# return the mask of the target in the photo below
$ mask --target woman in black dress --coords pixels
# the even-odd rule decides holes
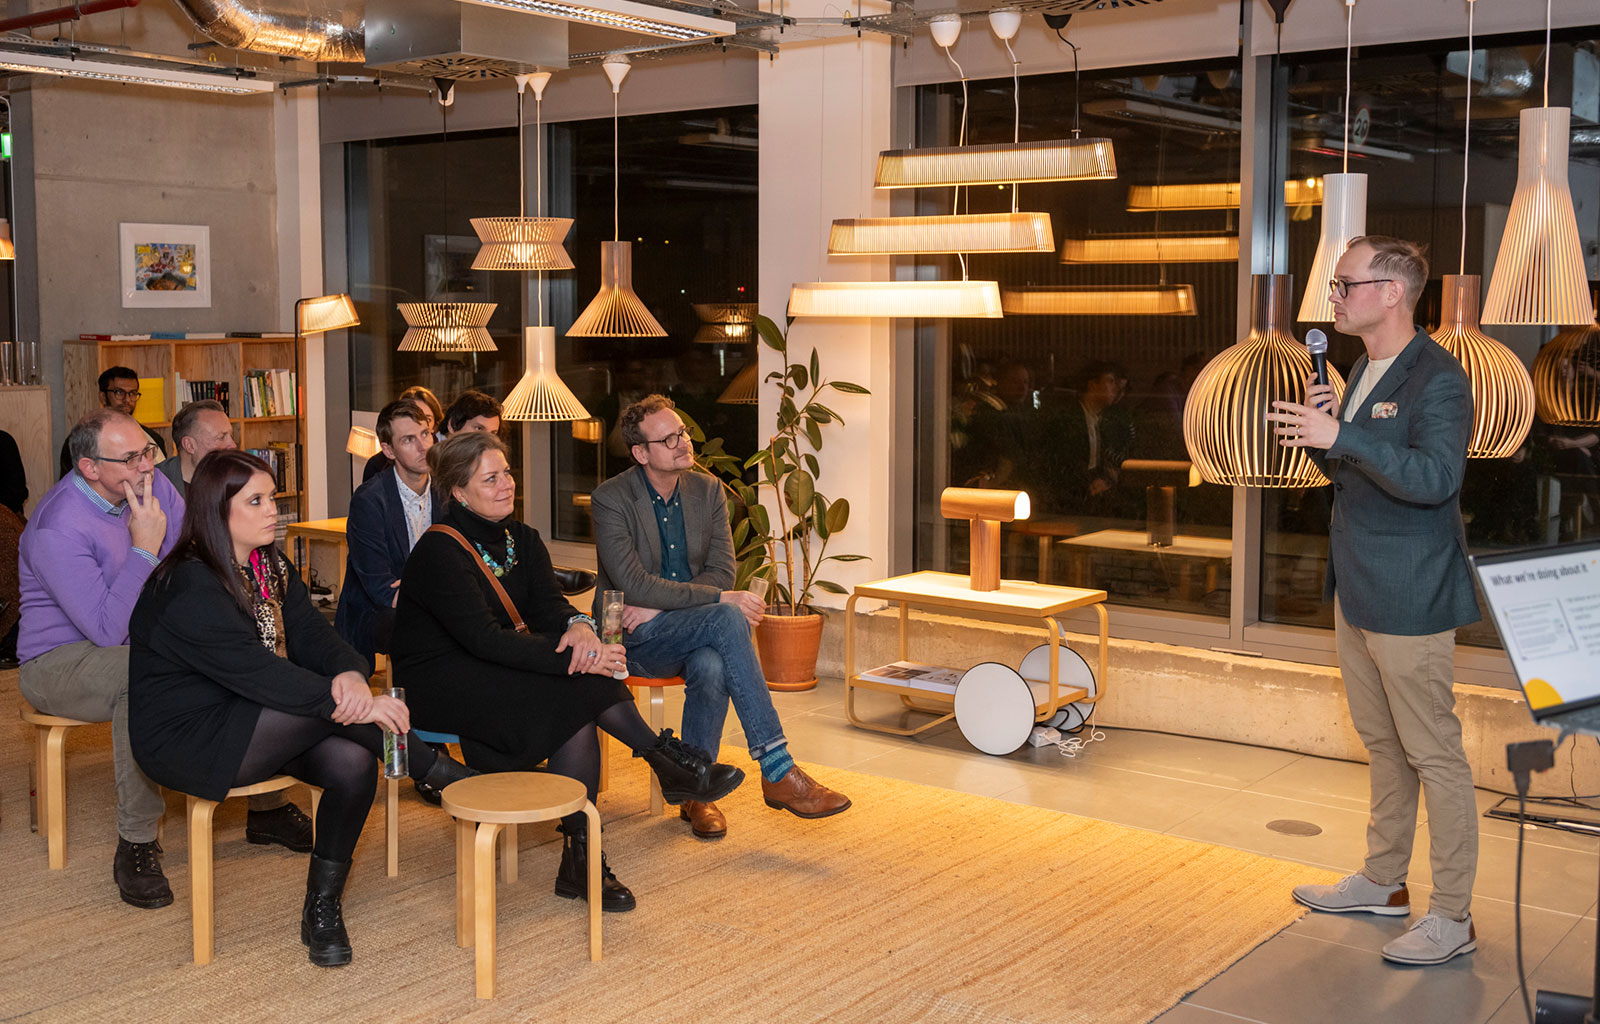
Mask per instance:
[[[668,798],[710,801],[730,793],[743,780],[743,770],[714,762],[710,754],[685,745],[667,729],[658,737],[642,719],[624,682],[626,658],[622,644],[602,644],[591,617],[571,606],[561,592],[539,533],[512,517],[515,489],[503,442],[491,432],[459,431],[428,452],[436,494],[450,498],[446,518],[419,538],[403,570],[391,658],[417,721],[424,729],[459,734],[466,763],[482,771],[528,771],[548,759],[548,771],[582,781],[592,801],[597,795],[600,760],[597,726],[628,746],[654,769]],[[580,812],[562,820],[563,855],[554,890],[562,897],[586,899],[586,818]],[[603,863],[603,910],[632,910],[636,900]],[[496,589],[502,590],[522,622],[515,624]]]
[[[346,644],[313,606],[295,568],[275,546],[274,476],[265,462],[240,450],[221,450],[202,459],[190,484],[185,518],[177,544],[153,573],[130,617],[129,728],[132,750],[143,772],[163,786],[210,800],[223,800],[228,790],[286,773],[322,789],[300,931],[312,964],[343,965],[352,959],[340,902],[356,844],[373,799],[384,730],[409,733],[407,705],[370,692],[364,658]],[[439,787],[476,773],[408,735],[411,772]]]

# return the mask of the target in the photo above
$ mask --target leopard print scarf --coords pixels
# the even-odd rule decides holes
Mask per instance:
[[[287,587],[287,563],[272,549],[258,548],[251,553],[248,565],[237,567],[252,603],[252,612],[259,638],[264,646],[281,658],[287,658],[282,603]]]

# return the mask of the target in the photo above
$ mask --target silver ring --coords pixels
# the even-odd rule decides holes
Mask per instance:
[[[593,658],[597,657],[597,652],[589,651],[586,657]]]

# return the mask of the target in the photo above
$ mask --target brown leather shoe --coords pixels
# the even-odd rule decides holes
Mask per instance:
[[[727,827],[726,818],[713,802],[685,801],[680,807],[680,819],[689,822],[694,836],[704,839],[719,839],[726,835]]]
[[[809,819],[825,817],[842,812],[851,806],[849,798],[818,783],[808,775],[796,764],[776,783],[768,782],[763,776],[762,787],[765,802],[769,807],[786,810],[800,817]]]

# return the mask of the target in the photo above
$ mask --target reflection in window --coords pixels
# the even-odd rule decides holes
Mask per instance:
[[[1022,315],[924,325],[919,335],[918,567],[966,571],[966,525],[941,519],[937,497],[945,485],[1026,489],[1034,502],[1032,517],[1004,527],[1003,576],[1106,589],[1114,602],[1220,616],[1228,613],[1232,490],[1214,485],[1191,486],[1181,424],[1187,388],[1210,357],[1237,340],[1237,200],[1196,209],[1142,209],[1155,186],[1238,183],[1240,83],[1236,68],[1188,66],[1083,76],[1082,134],[1113,139],[1119,175],[1115,180],[1022,185],[1017,208],[1050,213],[1057,246],[1053,253],[968,256],[970,278],[998,280],[1002,289],[1046,285],[1100,286],[1190,285],[1195,315]],[[1020,100],[1023,140],[1071,138],[1074,123],[1072,74],[1025,77]],[[970,82],[970,142],[1010,142],[1013,110],[1011,81]],[[920,146],[951,145],[961,117],[959,84],[919,90]],[[1155,236],[1204,239],[1195,246],[1215,258],[1204,262],[1155,262],[1145,250]],[[1003,212],[1013,207],[1010,186],[962,190],[962,212]],[[917,195],[918,214],[952,213],[952,189],[928,189]],[[1123,262],[1061,262],[1067,240],[1075,258],[1124,247]],[[936,276],[958,277],[962,268],[951,258]],[[1151,545],[1152,525],[1169,543]]]

